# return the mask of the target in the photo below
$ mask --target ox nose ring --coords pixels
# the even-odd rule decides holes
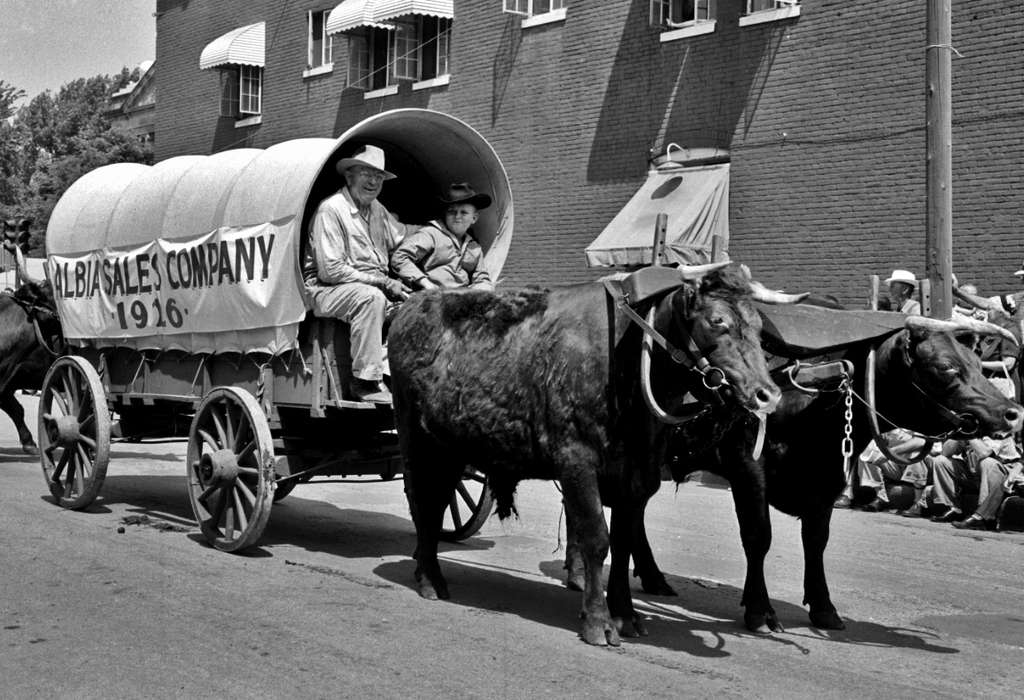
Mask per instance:
[[[979,421],[974,415],[967,413],[963,413],[957,415],[958,421],[958,431],[962,436],[969,437],[976,435],[979,428]]]
[[[715,367],[709,367],[702,375],[702,380],[704,387],[710,390],[715,391],[727,383],[725,374],[721,368]]]

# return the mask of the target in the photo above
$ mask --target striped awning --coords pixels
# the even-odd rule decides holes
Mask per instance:
[[[379,22],[407,15],[426,15],[452,19],[454,14],[453,7],[453,0],[376,0],[375,5],[374,19]]]
[[[230,64],[235,65],[249,65],[263,67],[265,63],[265,22],[261,22],[233,29],[207,44],[200,56],[200,69],[208,69]]]
[[[375,20],[375,7],[379,4],[378,0],[344,0],[331,10],[328,17],[325,30],[327,34],[334,34],[353,30],[365,27],[389,29],[394,29],[391,25],[381,23]]]

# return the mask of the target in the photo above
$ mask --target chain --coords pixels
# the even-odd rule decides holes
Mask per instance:
[[[844,399],[845,409],[844,416],[845,420],[844,433],[844,437],[841,443],[841,451],[844,458],[844,467],[848,467],[850,458],[853,454],[854,448],[852,437],[853,405],[853,390],[848,376],[844,381],[844,387],[845,395]]]

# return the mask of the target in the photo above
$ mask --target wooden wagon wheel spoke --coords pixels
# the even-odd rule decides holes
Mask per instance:
[[[62,474],[67,466],[71,454],[66,450],[64,450],[50,477],[50,481],[53,483],[59,483]],[[52,452],[58,448],[55,445],[48,449]]]
[[[238,489],[236,488],[232,490],[233,503],[235,507],[234,510],[239,529],[244,531],[248,527],[248,523],[241,499],[239,496]]]
[[[197,429],[198,434],[202,438],[202,442],[209,447],[211,451],[219,450],[219,446],[215,439],[207,430]]]
[[[50,393],[53,402],[61,412],[65,416],[70,414],[67,401],[63,395],[55,388],[51,388]],[[47,395],[44,391],[44,397]]]
[[[218,437],[216,444],[219,448],[230,444],[227,438],[224,426],[217,413],[217,408],[213,407],[209,415],[214,426]]]
[[[249,506],[250,511],[256,506],[256,496],[253,492],[243,480],[238,480],[236,483],[236,489],[241,492]]]
[[[79,427],[80,431],[84,431],[93,427],[95,423],[95,415],[90,409],[85,417],[80,417],[79,422],[80,423]],[[90,429],[90,433],[92,432]]]
[[[227,551],[238,551],[255,544],[266,525],[273,500],[273,442],[267,420],[258,402],[249,392],[235,387],[217,387],[209,392],[197,408],[190,430],[186,462],[190,465],[188,487],[194,513],[205,538],[215,547]]]
[[[80,435],[79,440],[90,448],[95,449],[96,445],[96,441],[86,435]]]
[[[75,483],[79,478],[77,461],[72,453],[69,458],[63,484],[63,498],[70,498],[73,492],[73,487]]]
[[[455,492],[454,491],[450,501],[449,507],[454,526],[457,531],[463,526],[463,522]]]

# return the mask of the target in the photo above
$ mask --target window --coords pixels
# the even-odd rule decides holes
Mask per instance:
[[[715,0],[651,0],[650,9],[651,25],[671,29],[691,26],[697,23],[715,20]],[[750,2],[758,2],[761,0],[750,0]]]
[[[220,116],[237,118],[243,115],[261,115],[262,87],[262,67],[242,65],[221,69],[220,74],[221,87]]]
[[[314,68],[329,66],[332,62],[332,36],[326,33],[326,24],[330,10],[321,10],[308,12],[308,47],[307,68]]]
[[[262,81],[263,68],[255,66],[241,66],[240,78],[239,110],[240,114],[256,115],[261,113]]]
[[[503,0],[504,4],[503,11],[508,13],[522,15],[526,17],[530,17],[558,10],[564,10],[566,6],[566,0]]]
[[[798,4],[799,0],[747,0],[747,13],[750,14],[757,12],[787,8]]]
[[[449,70],[449,59],[451,20],[432,16],[408,16],[398,21],[390,20],[395,29],[363,28],[348,33],[349,40],[347,80],[347,86],[370,90],[375,90],[394,85],[403,80],[419,81],[433,79],[447,75]]]

